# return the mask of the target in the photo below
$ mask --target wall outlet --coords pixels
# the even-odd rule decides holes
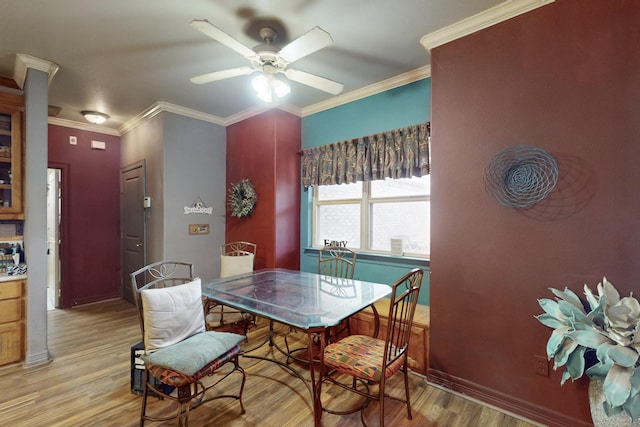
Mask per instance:
[[[536,374],[547,377],[549,376],[549,362],[545,356],[534,355],[535,366],[534,364]]]

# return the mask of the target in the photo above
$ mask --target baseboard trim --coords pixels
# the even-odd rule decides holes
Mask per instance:
[[[426,380],[433,386],[453,393],[459,396],[476,402],[530,423],[542,426],[573,427],[591,427],[591,423],[585,422],[528,402],[466,380],[452,376],[444,372],[429,368]]]
[[[50,355],[48,351],[41,352],[32,354],[28,354],[25,358],[23,366],[26,368],[32,367],[48,363],[52,361],[52,357]]]

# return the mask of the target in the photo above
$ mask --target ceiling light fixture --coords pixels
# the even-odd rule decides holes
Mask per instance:
[[[281,98],[287,95],[290,91],[290,87],[272,75],[273,74],[261,74],[255,77],[252,81],[252,85],[257,95],[257,97],[266,103],[270,104],[274,102],[274,98]]]
[[[109,117],[108,115],[100,112],[94,111],[81,111],[81,113],[87,121],[93,124],[101,124],[105,122]]]

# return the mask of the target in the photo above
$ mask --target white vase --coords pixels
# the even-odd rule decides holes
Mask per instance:
[[[629,416],[624,412],[611,416],[607,416],[603,408],[604,396],[603,386],[604,380],[594,379],[590,379],[589,392],[590,408],[594,427],[617,427],[640,426],[640,418],[633,423]]]

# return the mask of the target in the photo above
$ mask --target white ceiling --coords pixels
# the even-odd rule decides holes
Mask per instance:
[[[105,126],[116,130],[158,102],[210,115],[223,123],[247,112],[266,108],[255,96],[250,84],[251,75],[200,85],[190,83],[190,77],[210,72],[249,65],[248,61],[236,52],[192,28],[189,24],[193,18],[206,19],[250,48],[261,41],[252,34],[257,33],[261,21],[269,20],[281,28],[277,44],[284,45],[317,25],[330,33],[334,41],[332,45],[295,62],[296,69],[316,74],[344,84],[343,97],[402,75],[428,76],[430,55],[420,42],[422,37],[500,4],[505,0],[253,0],[120,0],[98,1],[76,0],[0,0],[0,75],[13,76],[16,54],[25,54],[54,63],[60,67],[50,83],[49,104],[63,108],[58,118],[84,123],[80,110],[98,110],[111,115]],[[281,108],[304,115],[304,111],[331,100],[335,96],[291,81],[291,92],[284,100]],[[505,3],[518,3],[524,0],[510,0]]]

